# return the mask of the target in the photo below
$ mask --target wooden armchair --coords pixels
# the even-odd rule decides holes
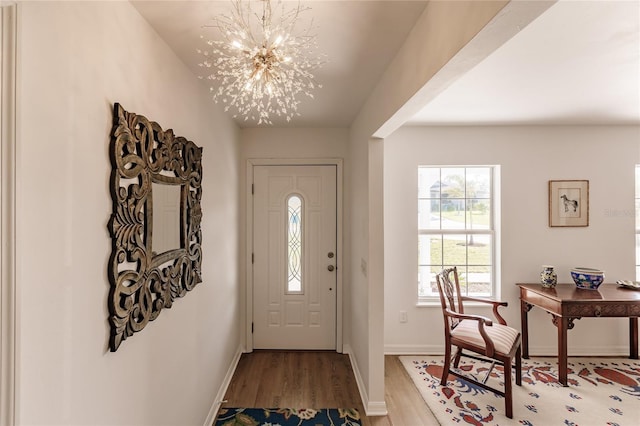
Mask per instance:
[[[516,384],[521,386],[521,337],[518,331],[506,325],[506,321],[498,312],[499,306],[507,306],[507,303],[486,299],[470,297],[461,295],[457,267],[442,269],[436,277],[444,319],[445,331],[445,355],[443,373],[441,380],[441,385],[447,385],[447,375],[451,374],[504,397],[507,418],[513,418],[512,377],[511,378],[512,361],[515,357],[515,368]],[[457,347],[452,366],[457,369],[462,356],[490,362],[491,366],[483,381],[478,381],[470,377],[466,376],[451,368],[451,346]],[[463,301],[490,303],[493,307],[493,312],[498,324],[483,316],[464,314]],[[504,391],[490,387],[486,383],[496,363],[504,367]],[[481,356],[475,356],[463,353],[463,351],[472,352]]]

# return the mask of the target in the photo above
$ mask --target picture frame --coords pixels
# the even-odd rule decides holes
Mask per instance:
[[[549,180],[549,227],[585,227],[589,225],[589,180]]]
[[[172,129],[164,130],[159,124],[133,112],[126,111],[120,103],[114,103],[113,124],[110,141],[112,213],[108,225],[112,241],[112,250],[108,266],[110,289],[108,304],[111,331],[109,345],[112,352],[116,352],[124,340],[141,331],[165,309],[169,309],[178,298],[182,298],[202,282],[202,148],[184,137],[175,135]]]

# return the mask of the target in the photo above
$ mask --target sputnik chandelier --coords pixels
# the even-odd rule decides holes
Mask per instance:
[[[199,65],[211,72],[205,78],[213,82],[210,88],[214,101],[226,104],[225,111],[234,110],[233,117],[243,116],[245,121],[255,121],[259,124],[272,124],[272,117],[285,117],[288,123],[294,116],[299,116],[298,107],[302,94],[314,99],[313,90],[323,86],[316,83],[312,72],[323,64],[324,56],[312,53],[317,49],[316,35],[312,34],[313,22],[304,30],[296,28],[300,14],[311,8],[298,5],[286,11],[281,0],[277,0],[277,8],[272,9],[270,0],[259,0],[261,11],[252,11],[252,0],[232,0],[233,7],[231,15],[219,15],[209,27],[217,28],[223,40],[207,40],[207,50],[197,50],[205,58]]]

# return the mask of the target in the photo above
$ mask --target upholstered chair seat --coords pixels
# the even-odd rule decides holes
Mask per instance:
[[[505,325],[493,323],[491,327],[484,327],[489,338],[494,344],[495,353],[502,356],[507,356],[512,350],[515,344],[519,342],[520,334],[517,330]],[[451,332],[452,343],[456,346],[456,342],[469,345],[475,347],[480,351],[486,351],[486,345],[484,340],[478,329],[478,322],[473,320],[462,320]]]

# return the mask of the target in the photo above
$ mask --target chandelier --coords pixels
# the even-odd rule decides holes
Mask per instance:
[[[278,8],[272,9],[270,0],[259,0],[261,11],[254,11],[251,6],[252,0],[232,0],[233,7],[230,15],[219,15],[209,27],[218,28],[222,40],[207,40],[208,49],[197,51],[205,57],[199,65],[211,72],[205,78],[213,82],[210,88],[214,101],[225,104],[225,111],[234,110],[234,117],[243,116],[245,121],[250,120],[272,125],[272,117],[285,117],[288,123],[294,116],[299,116],[298,107],[302,94],[314,99],[313,90],[323,86],[316,83],[312,72],[323,64],[324,55],[313,56],[317,46],[316,36],[312,34],[313,22],[305,29],[299,30],[296,26],[300,14],[311,8],[298,5],[286,11],[281,0],[276,1]]]

